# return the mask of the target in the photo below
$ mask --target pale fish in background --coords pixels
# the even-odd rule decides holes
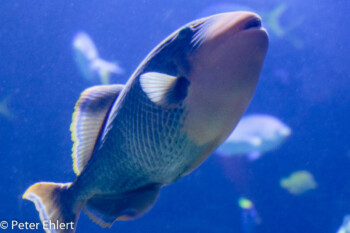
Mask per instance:
[[[299,15],[288,21],[290,23],[287,25],[283,25],[281,22],[281,18],[286,15],[286,11],[288,7],[287,3],[283,2],[269,10],[265,10],[253,9],[251,7],[230,2],[219,2],[204,8],[199,14],[200,17],[204,17],[204,16],[226,12],[231,11],[251,11],[256,12],[261,15],[264,20],[264,25],[268,30],[272,40],[277,39],[286,39],[290,43],[297,49],[301,49],[304,47],[304,43],[301,39],[294,35],[293,36],[293,31],[303,24],[305,18]],[[288,18],[292,18],[292,17],[288,15]]]
[[[266,16],[261,16],[266,19],[269,30],[270,31],[278,38],[284,38],[291,43],[294,47],[298,49],[302,49],[304,46],[304,42],[299,38],[292,34],[291,31],[298,27],[300,25],[304,22],[303,18],[299,16],[299,17],[292,21],[292,23],[287,26],[282,26],[281,22],[281,18],[287,9],[288,8],[286,3],[282,3],[279,5],[271,11],[266,14]]]
[[[73,233],[76,228],[76,223],[82,210],[95,222],[104,227],[111,227],[115,221],[135,219],[148,211],[154,204],[162,187],[171,184],[196,168],[227,138],[242,116],[254,94],[268,46],[268,34],[261,24],[260,16],[250,12],[230,12],[193,21],[177,30],[156,47],[142,62],[125,85],[104,85],[91,87],[83,92],[76,105],[71,128],[73,142],[73,167],[77,177],[72,183],[39,182],[29,187],[22,197],[33,201],[43,222],[50,220],[64,225],[70,222],[69,229],[47,229],[47,232],[63,233]]]
[[[350,233],[350,215],[345,215],[343,219],[343,223],[342,224],[339,228],[336,233]]]
[[[301,170],[303,171],[297,171],[292,173],[289,177],[283,178],[280,181],[280,186],[285,189],[290,193],[292,194],[299,195],[304,193],[310,190],[316,189],[317,188],[317,184],[313,176],[310,172]]]
[[[241,224],[242,232],[247,233],[253,233],[257,225],[261,224],[261,219],[252,201],[244,197],[242,197],[238,199],[238,204],[242,211],[241,220]]]
[[[277,148],[289,137],[291,133],[291,129],[285,124],[275,117],[269,115],[257,114],[246,116],[239,121],[237,126],[231,134],[221,146],[217,150],[218,154],[224,156],[247,155],[250,160],[254,160],[259,158],[264,153],[273,150]]]
[[[10,96],[5,97],[3,100],[0,101],[0,116],[2,116],[8,119],[12,119],[14,116],[13,114],[8,107],[8,103]]]
[[[74,58],[77,65],[83,77],[89,81],[95,83],[110,84],[110,78],[111,74],[121,74],[125,71],[115,62],[109,62],[100,58],[97,49],[89,35],[84,32],[78,32],[74,37],[72,44],[73,49],[74,53]]]

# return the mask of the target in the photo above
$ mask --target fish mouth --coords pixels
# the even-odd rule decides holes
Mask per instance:
[[[261,19],[256,17],[251,17],[253,18],[248,19],[248,23],[247,21],[245,25],[243,28],[243,30],[254,29],[261,29],[262,27],[262,23]]]
[[[234,37],[235,38],[239,38],[246,37],[245,42],[247,39],[257,41],[259,40],[263,42],[265,41],[265,45],[262,44],[262,47],[267,47],[268,39],[268,35],[266,29],[262,27],[262,21],[260,16],[252,12],[240,11],[238,12],[228,12],[219,14],[203,19],[192,26],[196,31],[191,42],[198,48],[197,45],[201,45],[207,43],[220,44],[224,43],[228,41],[235,41]]]
[[[230,12],[219,14],[209,18],[201,25],[200,34],[202,34],[202,39],[220,37],[224,36],[231,37],[235,34],[237,34],[243,31],[254,30],[259,30],[263,31],[262,22],[260,16],[252,12],[240,11],[242,12]]]
[[[236,33],[240,35],[241,36],[246,35],[244,36],[259,38],[265,38],[266,42],[268,42],[268,34],[266,30],[262,25],[262,19],[257,14],[251,13],[247,13],[237,21],[237,29]]]

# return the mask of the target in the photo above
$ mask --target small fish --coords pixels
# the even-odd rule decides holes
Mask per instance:
[[[242,231],[245,233],[253,233],[257,225],[261,224],[261,219],[252,201],[244,197],[242,197],[238,199],[238,204],[242,211],[242,216],[241,223]]]
[[[350,215],[345,215],[347,216],[344,216],[342,225],[341,225],[337,231],[337,233],[350,233]]]
[[[259,158],[264,153],[275,149],[279,147],[291,133],[291,129],[277,118],[269,115],[256,114],[248,116],[242,118],[235,129],[227,139],[218,149],[219,155],[229,156],[247,154],[249,159],[254,160]]]
[[[110,80],[110,74],[121,74],[125,71],[115,62],[109,62],[99,58],[98,53],[96,47],[93,42],[89,35],[84,32],[78,32],[74,37],[72,45],[74,53],[75,60],[78,67],[84,78],[91,82],[95,82],[100,79],[101,84],[109,84]]]
[[[33,201],[42,221],[51,221],[61,223],[72,223],[74,229],[46,229],[47,232],[70,233],[75,231],[77,219],[82,209],[94,222],[103,227],[110,227],[117,220],[130,220],[142,215],[152,207],[157,198],[161,187],[172,183],[189,173],[198,166],[221,144],[234,128],[248,105],[255,90],[268,46],[268,38],[266,30],[262,28],[259,15],[248,12],[231,12],[197,20],[186,25],[174,32],[160,44],[145,58],[125,85],[106,85],[91,87],[83,92],[76,105],[71,128],[73,142],[73,167],[77,176],[73,183],[57,183],[41,182],[30,186],[24,194],[22,198]]]
[[[281,23],[281,18],[287,9],[288,7],[286,3],[282,3],[276,7],[270,12],[266,15],[266,20],[268,25],[269,25],[268,29],[272,31],[274,35],[278,38],[284,38],[288,40],[294,47],[298,49],[302,49],[304,46],[304,42],[299,38],[292,34],[291,31],[292,31],[299,26],[304,22],[304,18],[301,16],[297,16],[293,22],[287,26],[282,26]]]
[[[283,178],[280,181],[280,186],[288,191],[288,192],[292,194],[299,195],[304,193],[310,190],[315,189],[317,188],[317,184],[312,174],[307,171],[296,171],[298,172],[293,172],[289,177]]]
[[[8,103],[10,96],[5,97],[1,102],[0,100],[0,115],[8,119],[10,119],[14,117],[13,113],[12,113],[8,107]]]

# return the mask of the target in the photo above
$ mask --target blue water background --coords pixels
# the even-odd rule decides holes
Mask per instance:
[[[261,224],[255,228],[255,233],[331,233],[336,232],[345,214],[350,213],[350,48],[349,43],[350,33],[349,2],[345,0],[296,0],[287,2],[288,7],[280,21],[286,26],[301,17],[304,21],[290,32],[304,43],[302,48],[296,48],[288,39],[288,35],[284,38],[271,37],[270,45],[257,90],[247,113],[265,113],[277,116],[289,125],[293,131],[292,135],[282,147],[254,162],[233,164],[232,169],[243,170],[239,184],[233,183],[218,156],[213,155],[194,172],[175,183],[162,189],[154,208],[141,218],[133,221],[115,223],[111,229],[102,229],[81,213],[76,232],[160,233],[169,232],[198,233],[218,233],[241,232],[241,211],[237,204],[237,198],[244,194],[253,200],[261,218]],[[10,120],[0,115],[0,220],[39,222],[39,217],[32,203],[21,199],[23,193],[29,185],[39,181],[70,182],[75,176],[72,170],[71,153],[72,144],[69,130],[74,106],[81,92],[90,85],[81,76],[73,60],[71,41],[77,31],[84,30],[94,39],[102,58],[119,61],[127,73],[113,78],[113,83],[124,83],[149,51],[174,30],[195,18],[207,7],[219,2],[212,0],[134,1],[124,0],[30,1],[2,1],[0,13],[0,100],[9,95],[9,107],[15,116]],[[291,195],[279,186],[279,179],[297,170],[308,170],[314,175],[319,187],[300,196]],[[260,12],[274,9],[281,1],[270,0],[265,1],[250,0],[234,2]]]

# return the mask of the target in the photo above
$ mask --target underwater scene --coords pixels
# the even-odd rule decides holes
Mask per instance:
[[[32,1],[2,1],[0,13],[0,155],[0,232],[82,233],[86,232],[151,233],[350,233],[350,35],[349,18],[350,2],[343,0],[278,1],[238,0],[75,0]]]

